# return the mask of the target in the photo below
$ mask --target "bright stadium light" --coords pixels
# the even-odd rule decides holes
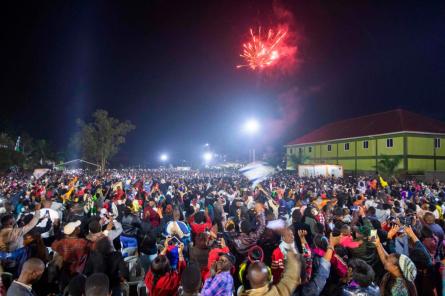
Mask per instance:
[[[249,120],[245,122],[244,127],[244,131],[247,133],[252,135],[257,133],[258,132],[260,128],[260,124],[259,123],[256,119],[249,119]]]
[[[204,153],[203,157],[205,162],[209,162],[211,161],[213,157],[212,153],[208,152],[207,152],[205,153]]]
[[[165,154],[161,154],[160,159],[162,162],[166,162],[168,159],[168,155],[164,153]]]
[[[256,119],[252,118],[251,118],[244,123],[243,129],[244,133],[249,135],[252,136],[256,135],[260,129],[260,124]],[[249,159],[252,159],[253,162],[255,162],[255,149],[253,146],[253,148],[249,150]]]

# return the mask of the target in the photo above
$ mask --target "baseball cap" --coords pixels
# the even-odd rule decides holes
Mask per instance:
[[[75,230],[75,229],[81,225],[81,221],[79,220],[78,220],[74,222],[71,222],[65,225],[63,231],[66,235],[68,235],[72,234]]]

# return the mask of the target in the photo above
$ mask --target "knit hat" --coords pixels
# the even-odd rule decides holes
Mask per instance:
[[[410,258],[405,255],[401,254],[399,260],[399,266],[402,272],[404,277],[409,281],[411,282],[415,279],[417,274],[417,270],[415,265],[411,260]]]

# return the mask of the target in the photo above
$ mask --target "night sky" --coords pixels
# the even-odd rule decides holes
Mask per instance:
[[[262,134],[255,140],[259,149],[264,151],[281,145],[314,128],[335,120],[397,108],[404,108],[445,121],[445,1],[284,1],[279,4],[272,1],[146,1],[9,1],[1,4],[1,101],[0,122],[2,130],[26,131],[35,137],[49,139],[58,150],[65,149],[69,138],[76,129],[75,118],[87,118],[97,108],[108,110],[115,118],[131,120],[137,127],[129,136],[117,160],[126,164],[155,164],[160,152],[168,152],[174,160],[198,158],[203,147],[207,141],[216,152],[228,154],[232,158],[242,157],[253,140],[242,135],[239,128],[246,118],[257,117],[262,123]],[[273,9],[277,4],[293,13],[292,35],[298,47],[296,68],[289,72],[256,73],[247,69],[235,69],[242,61],[239,55],[250,26],[272,26],[277,19]]]

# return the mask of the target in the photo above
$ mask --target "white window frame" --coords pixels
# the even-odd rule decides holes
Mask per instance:
[[[363,141],[363,149],[369,149],[369,142],[370,141],[367,140]]]
[[[344,151],[349,151],[350,149],[350,143],[348,142],[349,143],[345,143],[344,146]]]
[[[440,149],[441,147],[441,138],[435,138],[434,141],[434,148],[436,149]]]
[[[330,152],[332,151],[332,144],[328,144],[327,147],[327,151]]]
[[[386,148],[392,148],[394,147],[394,143],[393,138],[387,138],[386,141]],[[388,144],[391,143],[391,145]]]

